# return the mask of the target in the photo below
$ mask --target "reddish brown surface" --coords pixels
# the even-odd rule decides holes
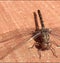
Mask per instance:
[[[19,30],[24,32],[24,30],[30,29],[26,32],[28,33],[31,29],[32,28],[36,29],[35,28],[34,19],[33,12],[37,12],[37,9],[40,9],[44,20],[44,22],[46,26],[46,27],[53,28],[60,27],[60,1],[1,1],[0,4],[0,33],[3,33],[17,29],[19,29]],[[17,37],[18,38],[16,38],[9,40],[4,43],[0,43],[0,56],[3,56],[5,54],[8,54],[8,55],[5,56],[4,58],[0,59],[0,62],[60,62],[60,48],[56,48],[56,46],[53,45],[53,47],[55,47],[55,49],[58,56],[58,58],[55,58],[52,54],[50,50],[48,51],[41,51],[41,59],[39,59],[39,56],[37,51],[35,47],[29,50],[28,48],[32,45],[30,44],[33,44],[34,41],[29,42],[31,43],[26,43],[22,46],[23,45],[18,46],[18,48],[17,48],[12,51],[10,51],[12,47],[14,47],[17,43],[22,42],[23,42],[23,39],[25,38],[26,39],[28,38],[25,36],[24,38]],[[54,38],[55,41],[59,44],[58,42],[60,42]],[[10,52],[9,55],[8,53],[7,50]],[[38,19],[39,21],[39,18]]]

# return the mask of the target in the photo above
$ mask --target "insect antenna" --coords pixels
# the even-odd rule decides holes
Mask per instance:
[[[36,31],[39,30],[39,26],[37,20],[37,16],[35,12],[33,12],[34,18],[36,29]]]
[[[42,17],[40,10],[38,10],[38,14],[40,19],[41,27],[44,28],[45,27],[44,24]]]

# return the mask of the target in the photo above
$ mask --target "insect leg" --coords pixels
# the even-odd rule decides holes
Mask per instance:
[[[50,42],[58,47],[60,47],[60,45],[59,45],[54,41],[50,41]]]
[[[55,52],[55,50],[52,46],[50,49],[55,57],[57,58],[58,57]]]
[[[41,58],[41,52],[38,48],[38,53],[40,60]]]
[[[27,48],[29,49],[33,48],[36,44],[35,42],[31,47]]]

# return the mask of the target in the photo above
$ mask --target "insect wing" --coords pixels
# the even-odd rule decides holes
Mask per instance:
[[[4,36],[4,34],[0,36],[4,37],[6,38],[2,38],[0,41],[0,42],[3,41],[7,41],[5,42],[4,42],[0,43],[1,45],[3,43],[3,45],[4,46],[0,47],[0,59],[2,59],[6,56],[11,52],[16,49],[20,46],[21,47],[25,42],[26,44],[26,41],[30,40],[28,39],[32,37],[32,33],[33,29],[31,29],[28,33],[27,31],[29,30],[25,30],[23,33],[23,31],[21,32],[17,29],[18,30],[14,30],[12,33],[12,31],[8,32],[8,35],[7,32]],[[12,36],[12,34],[13,34],[13,35]],[[13,38],[13,39],[12,40],[12,38]],[[9,39],[10,39],[10,40],[9,41]]]
[[[33,31],[33,29],[30,29],[29,33],[28,31],[29,29],[21,31],[19,30],[21,29],[16,29],[12,31],[11,31],[1,34],[0,35],[0,43],[2,43],[14,38],[16,38],[18,36],[21,38],[25,36],[32,35]]]
[[[60,40],[60,28],[58,27],[54,28],[51,28],[51,33],[50,34],[55,38],[59,40]]]

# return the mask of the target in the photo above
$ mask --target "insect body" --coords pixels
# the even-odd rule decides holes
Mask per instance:
[[[36,16],[37,16],[35,12],[34,13],[35,18],[34,16],[35,20],[35,21],[36,29],[34,35],[35,35],[37,36],[34,37],[34,39],[36,42],[32,47],[35,45],[38,49],[38,53],[40,49],[41,50],[49,50],[50,49],[55,57],[57,57],[57,54],[56,56],[54,48],[52,48],[52,43],[50,41],[50,35],[51,31],[47,28],[45,28],[44,23],[42,19],[42,16],[40,10],[38,10],[38,14],[40,19],[41,29],[39,29],[38,23],[36,21],[37,21]],[[41,34],[37,35],[35,34],[37,34],[39,33]],[[41,56],[41,55],[40,54],[40,56]]]
[[[41,47],[44,51],[44,49],[49,49],[50,46],[49,37],[50,39],[49,32],[47,29],[42,29],[41,32],[41,41],[42,39],[41,43]]]
[[[40,11],[41,10],[38,10],[38,14],[41,21],[40,20],[41,25],[41,29],[35,30],[38,31],[41,33],[39,37],[40,37],[40,41],[38,41],[38,45],[42,47],[41,48],[42,50],[49,49],[51,45],[49,41],[50,38],[49,33],[49,29],[45,28],[44,23],[42,19],[42,17]],[[37,36],[37,38],[38,38],[38,37]]]

